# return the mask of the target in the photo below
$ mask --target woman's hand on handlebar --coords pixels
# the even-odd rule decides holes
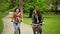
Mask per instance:
[[[11,22],[13,22],[12,20]]]
[[[41,23],[46,24],[44,22]]]

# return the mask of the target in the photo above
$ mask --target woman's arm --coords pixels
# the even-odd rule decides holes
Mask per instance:
[[[20,16],[21,13],[20,12],[16,15],[19,16]]]
[[[42,19],[41,20],[43,25],[44,23],[44,17],[42,15]]]
[[[34,23],[34,16],[32,16],[32,23]]]

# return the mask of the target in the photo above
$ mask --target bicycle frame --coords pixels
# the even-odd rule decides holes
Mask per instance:
[[[39,24],[33,24],[34,28],[33,26],[33,29],[36,34],[39,34]]]

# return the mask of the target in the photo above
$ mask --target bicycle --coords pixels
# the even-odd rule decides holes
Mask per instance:
[[[40,34],[40,32],[39,25],[43,23],[38,24],[34,24],[33,22],[32,26],[33,24],[33,30],[34,34]]]

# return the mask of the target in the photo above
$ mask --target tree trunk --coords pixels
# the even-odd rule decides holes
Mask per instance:
[[[21,14],[22,18],[21,16],[23,22],[23,5],[22,0],[19,0],[19,8],[21,12],[22,16]]]
[[[19,0],[19,10],[20,8],[22,15],[23,13],[23,5],[22,0]]]
[[[21,10],[22,18],[23,20],[23,5],[22,0],[19,0],[19,9]]]

